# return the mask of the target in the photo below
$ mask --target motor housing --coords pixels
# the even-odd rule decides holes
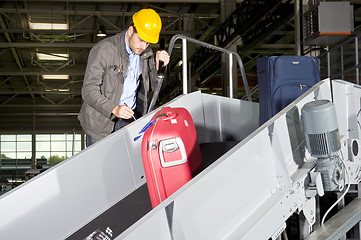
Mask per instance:
[[[317,164],[316,171],[321,173],[324,189],[326,191],[332,191],[338,188],[342,189],[344,185],[344,173],[338,153],[341,147],[339,132],[335,108],[334,104],[328,100],[317,100],[305,104],[301,109],[302,115],[302,121],[305,134],[306,146],[311,155],[312,156],[317,158]]]

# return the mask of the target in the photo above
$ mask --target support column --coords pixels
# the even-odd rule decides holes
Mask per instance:
[[[35,169],[36,167],[36,125],[35,123],[36,119],[35,114],[33,114],[32,119],[32,126],[33,124],[32,129],[32,168]]]
[[[295,54],[299,56],[301,55],[301,32],[302,30],[300,26],[300,2],[302,2],[302,0],[295,0],[294,3],[294,14],[295,32]]]
[[[187,59],[188,67],[187,71],[188,73],[187,80],[188,78],[188,87],[187,89],[188,93],[192,92],[196,90],[196,82],[197,78],[196,76],[192,76],[191,69],[193,63],[189,62],[190,57],[193,55],[196,50],[195,44],[187,43]],[[190,14],[189,16],[185,17],[183,17],[183,28],[186,33],[187,31],[187,36],[193,38],[195,38],[195,19],[196,21],[194,14]]]
[[[84,132],[81,132],[81,150],[85,149],[85,136]]]
[[[299,55],[304,55],[304,43],[303,38],[304,40],[303,23],[304,19],[303,18],[303,0],[296,0],[294,1],[294,5],[295,31],[295,54],[301,56]]]
[[[230,96],[229,75],[229,66],[230,66],[228,54],[222,54],[221,63],[222,94],[224,96]],[[234,0],[221,0],[220,6],[221,12],[221,22],[224,22],[236,8],[236,1]],[[238,85],[237,68],[236,66],[238,65],[236,60],[233,56],[232,80],[233,86],[233,96],[237,98],[238,90]],[[238,46],[234,45],[230,47],[227,49],[233,51],[237,52],[237,47]]]

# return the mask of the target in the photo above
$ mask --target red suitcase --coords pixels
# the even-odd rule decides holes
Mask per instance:
[[[150,122],[155,122],[145,131],[142,142],[142,158],[150,197],[153,208],[172,194],[190,180],[201,169],[202,163],[202,158],[194,124],[191,116],[185,108],[177,108],[165,107],[156,113],[153,117]]]

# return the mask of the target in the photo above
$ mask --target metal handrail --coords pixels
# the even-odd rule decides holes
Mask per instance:
[[[183,69],[183,93],[186,94],[187,92],[187,49],[186,47],[187,41],[196,44],[219,51],[225,53],[229,54],[229,72],[230,80],[229,78],[230,94],[229,98],[233,98],[233,83],[232,81],[233,55],[236,57],[241,73],[246,93],[247,99],[248,101],[252,101],[247,80],[243,64],[241,59],[238,53],[230,50],[226,49],[210,44],[179,34],[177,34],[171,38],[168,50],[168,53],[170,56],[174,46],[175,41],[182,38],[182,59],[183,65],[182,63]]]
[[[183,94],[187,94],[187,78],[188,80],[187,73],[187,41],[209,48],[228,54],[229,58],[229,72],[230,98],[233,98],[233,85],[232,78],[233,58],[232,58],[234,54],[236,58],[241,72],[241,73],[246,93],[247,99],[248,101],[252,101],[252,100],[247,80],[243,64],[241,59],[238,53],[230,50],[226,49],[210,44],[179,34],[172,36],[168,49],[168,53],[170,57],[171,55],[175,41],[182,38],[182,63],[183,75],[182,73],[183,79]],[[154,91],[153,96],[148,109],[147,113],[151,112],[154,107],[160,91],[163,79],[159,79],[158,85],[156,87]]]
[[[319,55],[318,57],[320,60],[325,57],[327,57],[327,77],[331,79],[335,77],[337,77],[341,76],[341,78],[344,78],[344,74],[349,72],[355,69],[356,80],[356,84],[360,84],[359,73],[360,64],[359,61],[359,52],[358,39],[361,38],[361,34],[359,34],[337,45],[331,49],[329,49],[325,52]],[[354,42],[355,50],[355,65],[347,69],[344,69],[344,46],[351,43]],[[331,62],[331,53],[337,51],[340,50],[341,59],[341,72],[331,76],[331,67],[332,69]]]

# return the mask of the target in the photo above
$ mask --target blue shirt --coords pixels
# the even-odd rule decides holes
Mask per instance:
[[[129,59],[128,70],[124,83],[122,95],[121,95],[119,104],[120,106],[125,104],[130,107],[130,108],[135,109],[136,105],[136,91],[138,87],[139,83],[139,77],[141,73],[141,71],[140,56],[132,52],[126,40],[125,41],[126,45],[126,49],[128,53]],[[128,32],[126,32],[125,37],[127,33]]]

